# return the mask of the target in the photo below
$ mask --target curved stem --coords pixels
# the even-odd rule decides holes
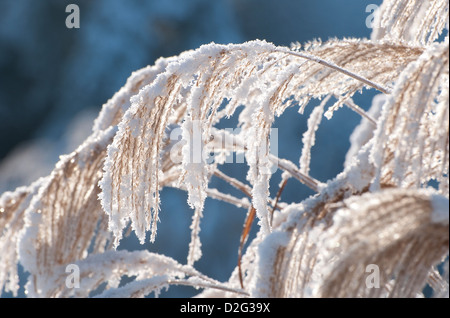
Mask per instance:
[[[355,79],[363,83],[376,89],[385,94],[391,94],[391,90],[362,76],[359,75],[339,66],[315,56],[308,54],[300,52],[295,52],[288,49],[280,48],[274,51],[284,53],[294,56],[302,58],[315,62],[324,66],[335,70],[346,75]]]

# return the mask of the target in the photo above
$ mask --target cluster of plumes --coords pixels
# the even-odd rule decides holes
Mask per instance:
[[[26,287],[27,295],[38,297],[86,297],[106,282],[102,297],[142,297],[171,285],[186,285],[205,289],[200,296],[329,297],[418,297],[428,284],[436,297],[448,295],[449,99],[449,38],[438,41],[448,22],[448,1],[387,1],[380,7],[372,40],[332,40],[289,49],[261,41],[232,45],[209,44],[175,57],[159,59],[156,64],[133,73],[123,88],[106,103],[94,124],[92,135],[74,152],[61,158],[51,175],[0,197],[0,289],[16,293],[19,287],[17,269],[19,262],[30,275]],[[256,214],[260,230],[227,283],[220,283],[194,270],[194,263],[202,256],[199,232],[206,197],[223,200]],[[129,226],[143,244],[148,231],[152,242],[156,238],[161,189],[166,186],[187,190],[189,206],[194,210],[187,265],[183,265],[165,256],[139,251],[116,251],[125,229]],[[362,123],[355,128],[344,171],[331,180],[322,183],[310,176],[311,148],[323,117],[332,118],[333,112],[345,105],[363,116]],[[273,155],[266,146],[274,120],[289,107],[298,107],[301,114],[312,99],[323,99],[309,118],[299,165]],[[292,176],[318,193],[297,204],[286,204],[270,197],[269,184],[273,165],[284,170],[283,180]],[[220,169],[226,155],[243,149],[249,166],[247,177],[248,184],[225,175]],[[365,88],[377,89],[384,94],[375,98],[371,111],[366,112],[353,102],[352,95]],[[207,187],[212,176],[220,177],[243,192],[246,197],[238,198]],[[221,120],[239,111],[239,131],[235,136],[214,126]],[[67,264],[76,264],[80,270],[80,288],[66,288]],[[367,287],[367,265],[375,265],[380,269],[379,288]],[[169,136],[177,128],[181,133],[181,142],[174,143]],[[119,287],[120,278],[125,275],[136,278],[131,282]],[[211,150],[217,154],[212,164],[206,159]],[[232,144],[220,142],[231,137]],[[326,109],[330,99],[337,101]],[[428,186],[433,180],[438,187]]]

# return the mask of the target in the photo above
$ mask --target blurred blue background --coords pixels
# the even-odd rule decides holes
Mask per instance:
[[[370,37],[371,30],[366,27],[367,4],[380,4],[380,0],[160,0],[86,0],[82,1],[44,0],[0,0],[0,193],[29,183],[51,171],[59,156],[74,150],[90,132],[93,121],[104,103],[121,87],[132,72],[154,62],[159,56],[171,56],[213,41],[219,43],[242,42],[255,39],[264,39],[278,45],[289,46],[293,41],[302,43],[319,38],[325,41],[331,37]],[[236,265],[239,240],[246,211],[208,198],[202,223],[203,258],[195,264],[198,270],[220,281],[226,281]],[[163,189],[162,194],[162,209],[156,243],[139,245],[133,233],[119,248],[142,249],[163,253],[185,264],[190,236],[191,211],[186,204],[186,193],[172,189]],[[319,129],[312,155],[311,175],[322,182],[330,179],[342,170],[351,132],[361,119],[348,109],[341,109],[330,122],[325,120]],[[298,162],[302,145],[301,139],[312,104],[302,117],[295,108],[290,109],[274,124],[279,130],[279,156]],[[298,202],[313,193],[309,189],[295,181],[290,180],[282,197],[286,202]],[[80,29],[66,29],[66,6],[71,3],[78,4],[81,15]],[[185,287],[172,287],[161,297],[183,297],[195,295],[198,291]],[[223,166],[225,172],[240,179],[245,180],[246,166],[234,164]],[[365,109],[369,107],[373,92],[354,97],[356,102]],[[236,195],[242,196],[217,179],[212,179],[211,186]],[[272,195],[276,193],[280,177],[279,171],[273,176]],[[251,235],[257,230],[255,224]]]

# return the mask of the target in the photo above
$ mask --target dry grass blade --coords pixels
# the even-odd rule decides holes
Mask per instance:
[[[360,107],[350,98],[345,101],[345,105],[357,113],[362,117],[370,122],[372,126],[376,127],[377,124],[375,119],[373,118],[366,112]]]
[[[67,277],[66,266],[61,266],[53,268],[52,275],[47,277],[47,282],[60,287],[51,295],[54,297],[85,297],[89,296],[89,292],[98,289],[100,285],[106,282],[108,286],[95,297],[138,297],[142,297],[154,291],[157,295],[161,288],[167,286],[168,281],[184,280],[187,277],[198,280],[196,285],[193,281],[192,286],[204,288],[202,284],[211,286],[216,285],[226,288],[226,286],[198,272],[190,266],[180,264],[171,258],[166,256],[145,251],[108,251],[101,254],[93,254],[82,260],[78,260],[72,264],[78,266],[80,278],[79,281],[80,285],[79,288],[66,288],[65,283]],[[126,276],[130,278],[135,277],[132,281],[123,286],[119,286],[121,279]],[[161,282],[161,284],[151,284],[152,280],[154,282]],[[102,271],[98,271],[97,268],[102,268]]]
[[[324,185],[315,179],[299,170],[295,164],[290,161],[286,159],[276,158],[271,155],[270,159],[273,163],[277,164],[278,167],[289,174],[296,179],[307,186],[315,192],[319,192],[319,189]]]
[[[311,55],[303,53],[297,52],[286,52],[288,54],[308,60],[322,65],[328,68],[344,74],[360,82],[381,92],[386,94],[390,94],[390,89],[385,87],[366,78],[348,70],[337,65],[333,63]]]
[[[203,215],[202,210],[198,209],[195,209],[192,220],[191,227],[190,225],[191,233],[191,240],[189,246],[189,250],[187,260],[187,264],[191,266],[200,259],[202,254],[201,250],[200,231],[200,222]]]
[[[118,125],[126,111],[127,111],[131,104],[130,100],[132,96],[136,95],[141,88],[153,82],[158,74],[164,71],[168,64],[174,58],[161,58],[156,61],[154,65],[146,67],[135,72],[128,78],[126,83],[108,102],[104,104],[101,111],[95,121],[94,124],[93,130],[98,132],[109,128],[109,127]]]
[[[449,4],[448,0],[435,0],[431,1],[415,0],[384,0],[374,22],[374,31],[372,34],[372,40],[386,39],[400,41],[409,41],[416,44],[425,45],[430,44],[438,38],[449,25]]]
[[[316,227],[319,233],[332,222],[332,216],[339,206],[343,199],[367,191],[374,172],[369,163],[369,151],[371,147],[370,143],[365,145],[354,159],[355,163],[334,179],[328,182],[326,187],[322,187],[318,194],[305,200],[299,204],[293,204],[283,209],[283,213],[276,215],[273,221],[273,232],[261,242],[255,259],[257,276],[256,288],[252,291],[255,297],[313,297],[311,290],[306,287],[315,281],[314,274],[319,248],[317,244],[318,234],[310,235]],[[363,167],[365,173],[360,173]]]
[[[251,207],[248,212],[244,223],[243,231],[240,238],[240,243],[238,253],[238,264],[237,264],[239,272],[239,279],[241,286],[242,289],[244,289],[243,276],[241,264],[242,256],[242,251],[250,233],[251,228],[256,215],[256,211],[254,207]]]
[[[315,143],[315,138],[316,132],[319,127],[321,121],[323,117],[324,109],[329,100],[330,100],[331,96],[327,96],[320,104],[320,105],[315,107],[308,119],[308,127],[307,131],[303,135],[302,140],[303,146],[300,159],[299,161],[300,165],[300,172],[305,175],[309,175],[311,156],[311,149]]]
[[[375,133],[375,144],[372,150],[371,159],[377,168],[376,180],[372,188],[376,189],[381,183],[396,186],[418,188],[433,179],[437,180],[440,184],[441,193],[448,196],[449,116],[449,50],[448,41],[431,47],[415,62],[410,64],[400,77],[392,94],[384,105],[379,124]]]
[[[60,287],[47,284],[47,279],[55,267],[70,263],[82,259],[86,256],[96,234],[99,224],[107,220],[98,200],[99,189],[97,184],[101,176],[101,171],[106,153],[106,146],[112,139],[114,132],[112,128],[94,137],[94,135],[70,155],[63,156],[52,173],[41,186],[38,193],[33,197],[29,206],[26,211],[24,235],[20,242],[20,262],[31,275],[33,284],[27,289],[30,295],[51,296],[55,294]],[[106,247],[95,244],[97,249],[91,252],[103,252]],[[98,235],[104,235],[110,239],[110,233],[99,231]]]
[[[275,212],[278,207],[278,204],[282,194],[287,184],[288,180],[288,178],[283,178],[283,179],[278,190],[274,201],[273,206],[271,213],[271,218],[270,223],[272,226],[273,222],[273,217]]]
[[[217,282],[213,283],[203,281],[200,279],[173,279],[164,275],[136,281],[134,281],[122,287],[110,289],[95,297],[98,298],[143,298],[153,292],[157,297],[162,289],[175,285],[187,286],[199,289],[207,288],[224,292],[231,293],[232,295],[249,296],[245,291],[228,287]]]
[[[352,40],[331,40],[325,43],[317,42],[313,42],[305,46],[304,50],[306,54],[309,54],[343,68],[352,73],[357,74],[367,79],[372,83],[378,83],[374,86],[384,86],[376,88],[381,91],[386,90],[386,93],[390,92],[392,84],[401,72],[408,64],[416,59],[423,52],[423,48],[419,47],[413,47],[406,45],[400,45],[395,42],[385,42],[375,43],[370,41]],[[299,71],[307,78],[311,81],[311,85],[306,85],[299,90],[293,92],[296,100],[300,101],[300,106],[302,110],[312,98],[316,98],[330,94],[334,94],[339,97],[344,96],[347,92],[346,98],[351,98],[353,94],[364,87],[364,83],[352,77],[345,77],[342,73],[326,68],[308,61]],[[326,88],[326,93],[322,95],[318,92],[323,92]],[[372,87],[375,85],[370,85],[366,87]],[[334,105],[330,109],[335,109]],[[345,100],[337,102],[344,102]]]
[[[332,226],[328,229],[322,238],[325,246],[322,250],[328,252],[324,260],[327,267],[324,272],[323,285],[320,292],[321,297],[414,297],[421,293],[427,282],[430,271],[434,271],[433,267],[441,262],[448,254],[449,235],[448,228],[448,205],[434,204],[440,199],[428,191],[389,189],[378,193],[369,193],[359,197],[353,197],[344,201],[344,207],[335,213]],[[367,265],[376,265],[379,270],[378,285],[372,286],[370,274],[367,270]],[[447,223],[435,222],[433,214],[447,214]]]
[[[17,267],[19,262],[17,250],[17,245],[20,240],[21,232],[25,224],[24,220],[25,211],[29,205],[32,198],[37,192],[41,184],[45,182],[44,178],[38,180],[28,187],[19,187],[13,192],[6,192],[0,196],[0,253],[1,257],[0,268],[0,292],[4,287],[6,292],[12,292],[16,297],[19,287],[19,277]]]
[[[219,178],[225,181],[229,184],[243,193],[250,198],[251,198],[251,187],[241,182],[240,181],[225,174],[216,168],[214,171],[214,175]]]

